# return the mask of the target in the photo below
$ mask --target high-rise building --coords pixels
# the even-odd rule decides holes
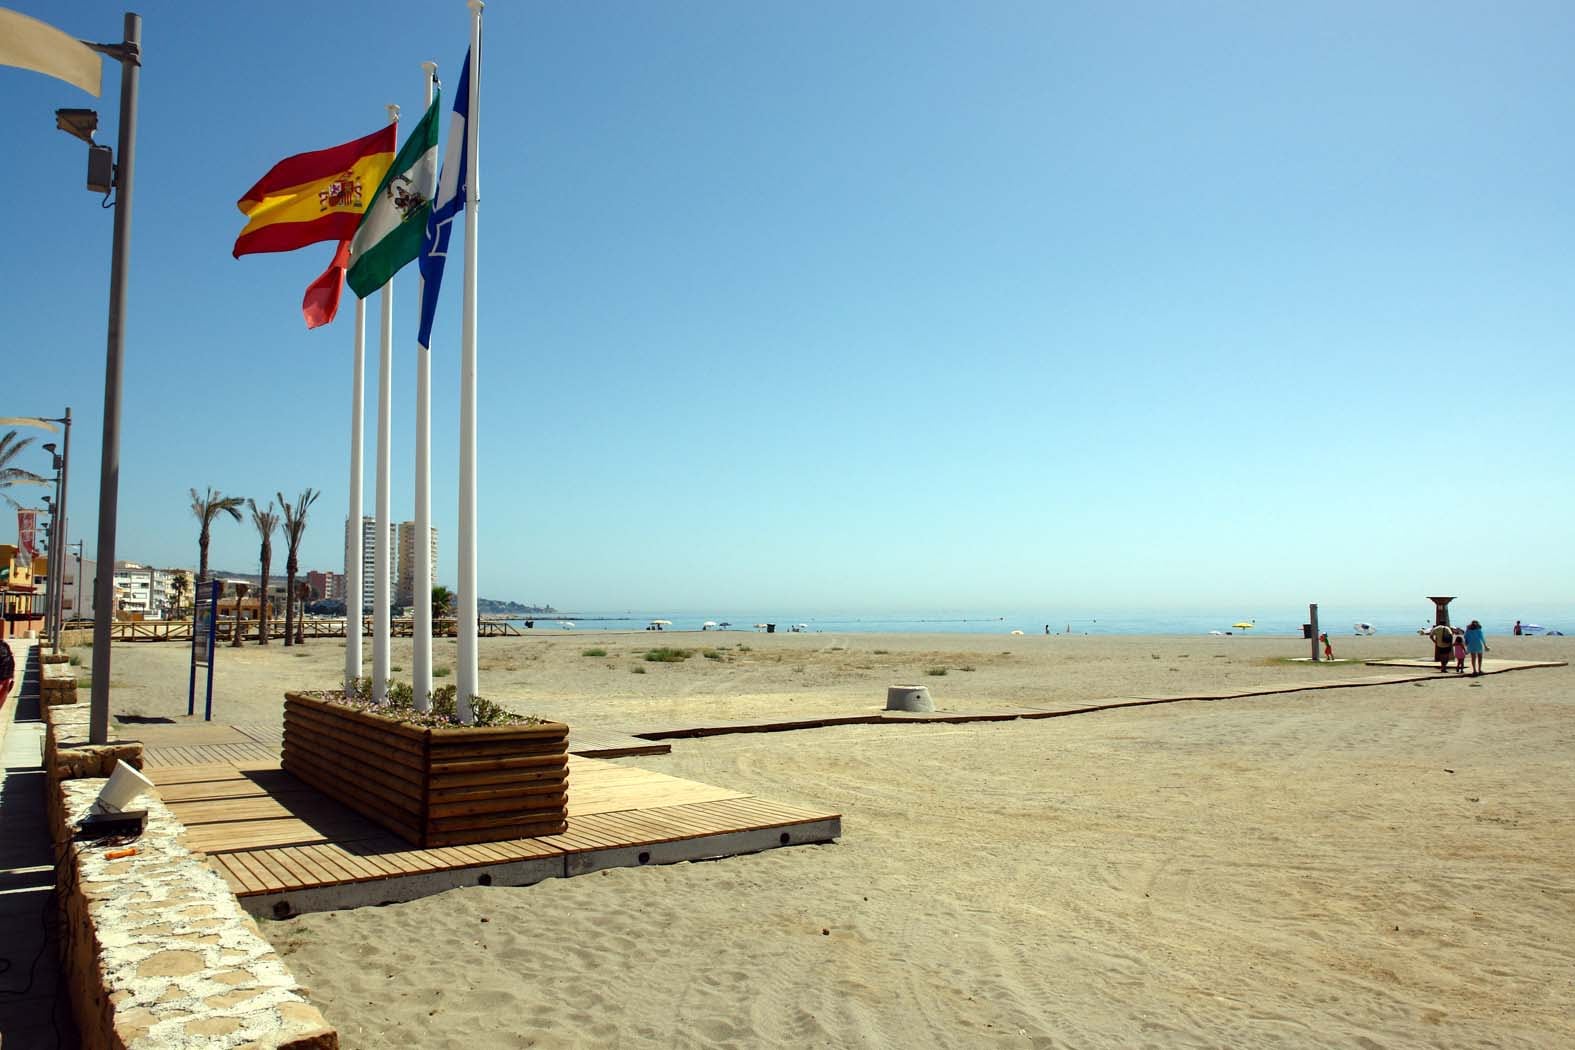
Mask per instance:
[[[374,517],[367,516],[362,518],[362,604],[364,610],[371,611],[374,601],[374,584],[376,521]],[[397,524],[389,522],[389,550],[390,566],[393,577],[397,580],[398,549],[397,544]],[[348,523],[347,523],[346,545],[348,553]]]
[[[409,521],[398,524],[398,546],[399,554],[393,605],[408,608],[414,605],[414,580],[417,530],[415,521]],[[438,553],[438,532],[434,526],[430,531],[430,543],[431,563],[435,582]]]

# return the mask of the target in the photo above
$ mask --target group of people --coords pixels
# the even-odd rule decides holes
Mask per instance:
[[[1483,657],[1486,647],[1483,629],[1479,621],[1473,619],[1464,629],[1443,624],[1435,625],[1429,633],[1435,648],[1435,660],[1439,663],[1439,672],[1447,672],[1449,663],[1454,660],[1456,674],[1463,674],[1469,656],[1472,676],[1481,675]]]

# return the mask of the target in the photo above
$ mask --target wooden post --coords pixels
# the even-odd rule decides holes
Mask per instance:
[[[1318,605],[1312,602],[1309,606],[1309,616],[1311,628],[1311,657],[1314,662],[1321,662],[1320,635],[1318,612]]]

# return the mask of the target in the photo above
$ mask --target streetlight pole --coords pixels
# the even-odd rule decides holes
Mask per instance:
[[[67,506],[69,490],[69,464],[72,416],[71,408],[67,406],[62,420],[64,431],[62,451],[59,467],[61,478],[57,496],[59,520],[54,549],[63,557],[66,551],[69,528],[67,517]],[[63,570],[60,576],[62,587],[57,589],[55,600],[54,635],[52,639],[53,648],[59,652],[64,609],[63,599],[64,593],[63,587],[64,579]],[[51,564],[51,580],[55,577],[53,554]]]
[[[50,527],[46,539],[49,566],[48,589],[45,599],[45,625],[44,640],[53,647],[57,643],[57,602],[61,589],[61,570],[59,565],[63,532],[63,513],[61,497],[63,458],[55,451],[56,445],[50,443],[40,446],[50,453],[55,474],[55,490],[53,498],[46,497],[45,502],[50,511]]]
[[[100,569],[95,585],[95,617],[90,718],[90,744],[107,744],[109,715],[115,551],[117,524],[123,357],[124,353],[126,276],[130,265],[129,246],[140,64],[141,15],[126,12],[123,24],[124,41],[117,45],[90,45],[95,49],[121,61],[121,74],[115,202],[107,342],[98,531],[96,554]]]
[[[61,452],[57,453],[54,443],[43,444],[42,448],[51,454],[56,475],[56,487],[52,509],[49,558],[49,591],[46,609],[46,638],[54,649],[58,651],[64,609],[63,598],[63,565],[68,527],[66,515],[71,427],[71,410],[68,405],[62,418],[49,421],[64,424],[64,434]]]
[[[81,605],[82,593],[82,574],[83,552],[84,546],[83,541],[79,540],[72,544],[76,549],[75,554],[77,568],[76,573],[76,579],[77,591],[73,609],[74,619],[80,619],[82,609]]]

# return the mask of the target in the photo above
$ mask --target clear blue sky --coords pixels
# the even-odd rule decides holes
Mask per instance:
[[[1566,604],[1575,575],[1570,474],[1575,284],[1574,7],[1566,3],[679,3],[522,4],[500,0],[488,8],[482,122],[480,376],[482,594],[577,608],[883,610],[1403,605],[1440,589],[1487,603]],[[320,487],[302,563],[338,568],[346,497],[351,316],[308,334],[297,307],[332,246],[232,260],[239,195],[282,156],[367,134],[398,101],[410,127],[421,110],[421,60],[456,78],[468,31],[461,0],[361,7],[147,2],[126,366],[119,555],[163,566],[196,563],[189,486],[257,496]],[[72,537],[94,542],[111,213],[82,188],[83,147],[53,128],[52,109],[94,103],[68,84],[0,68],[9,248],[0,258],[7,333],[1,414],[77,412]],[[434,496],[442,582],[453,583],[460,275],[447,283],[434,358]],[[411,516],[414,270],[397,279],[395,517]],[[120,39],[118,5],[4,0],[88,39]],[[255,565],[256,531],[225,523],[214,534],[215,565]],[[107,65],[101,141],[114,142],[118,70]],[[376,371],[369,367],[367,509]]]

